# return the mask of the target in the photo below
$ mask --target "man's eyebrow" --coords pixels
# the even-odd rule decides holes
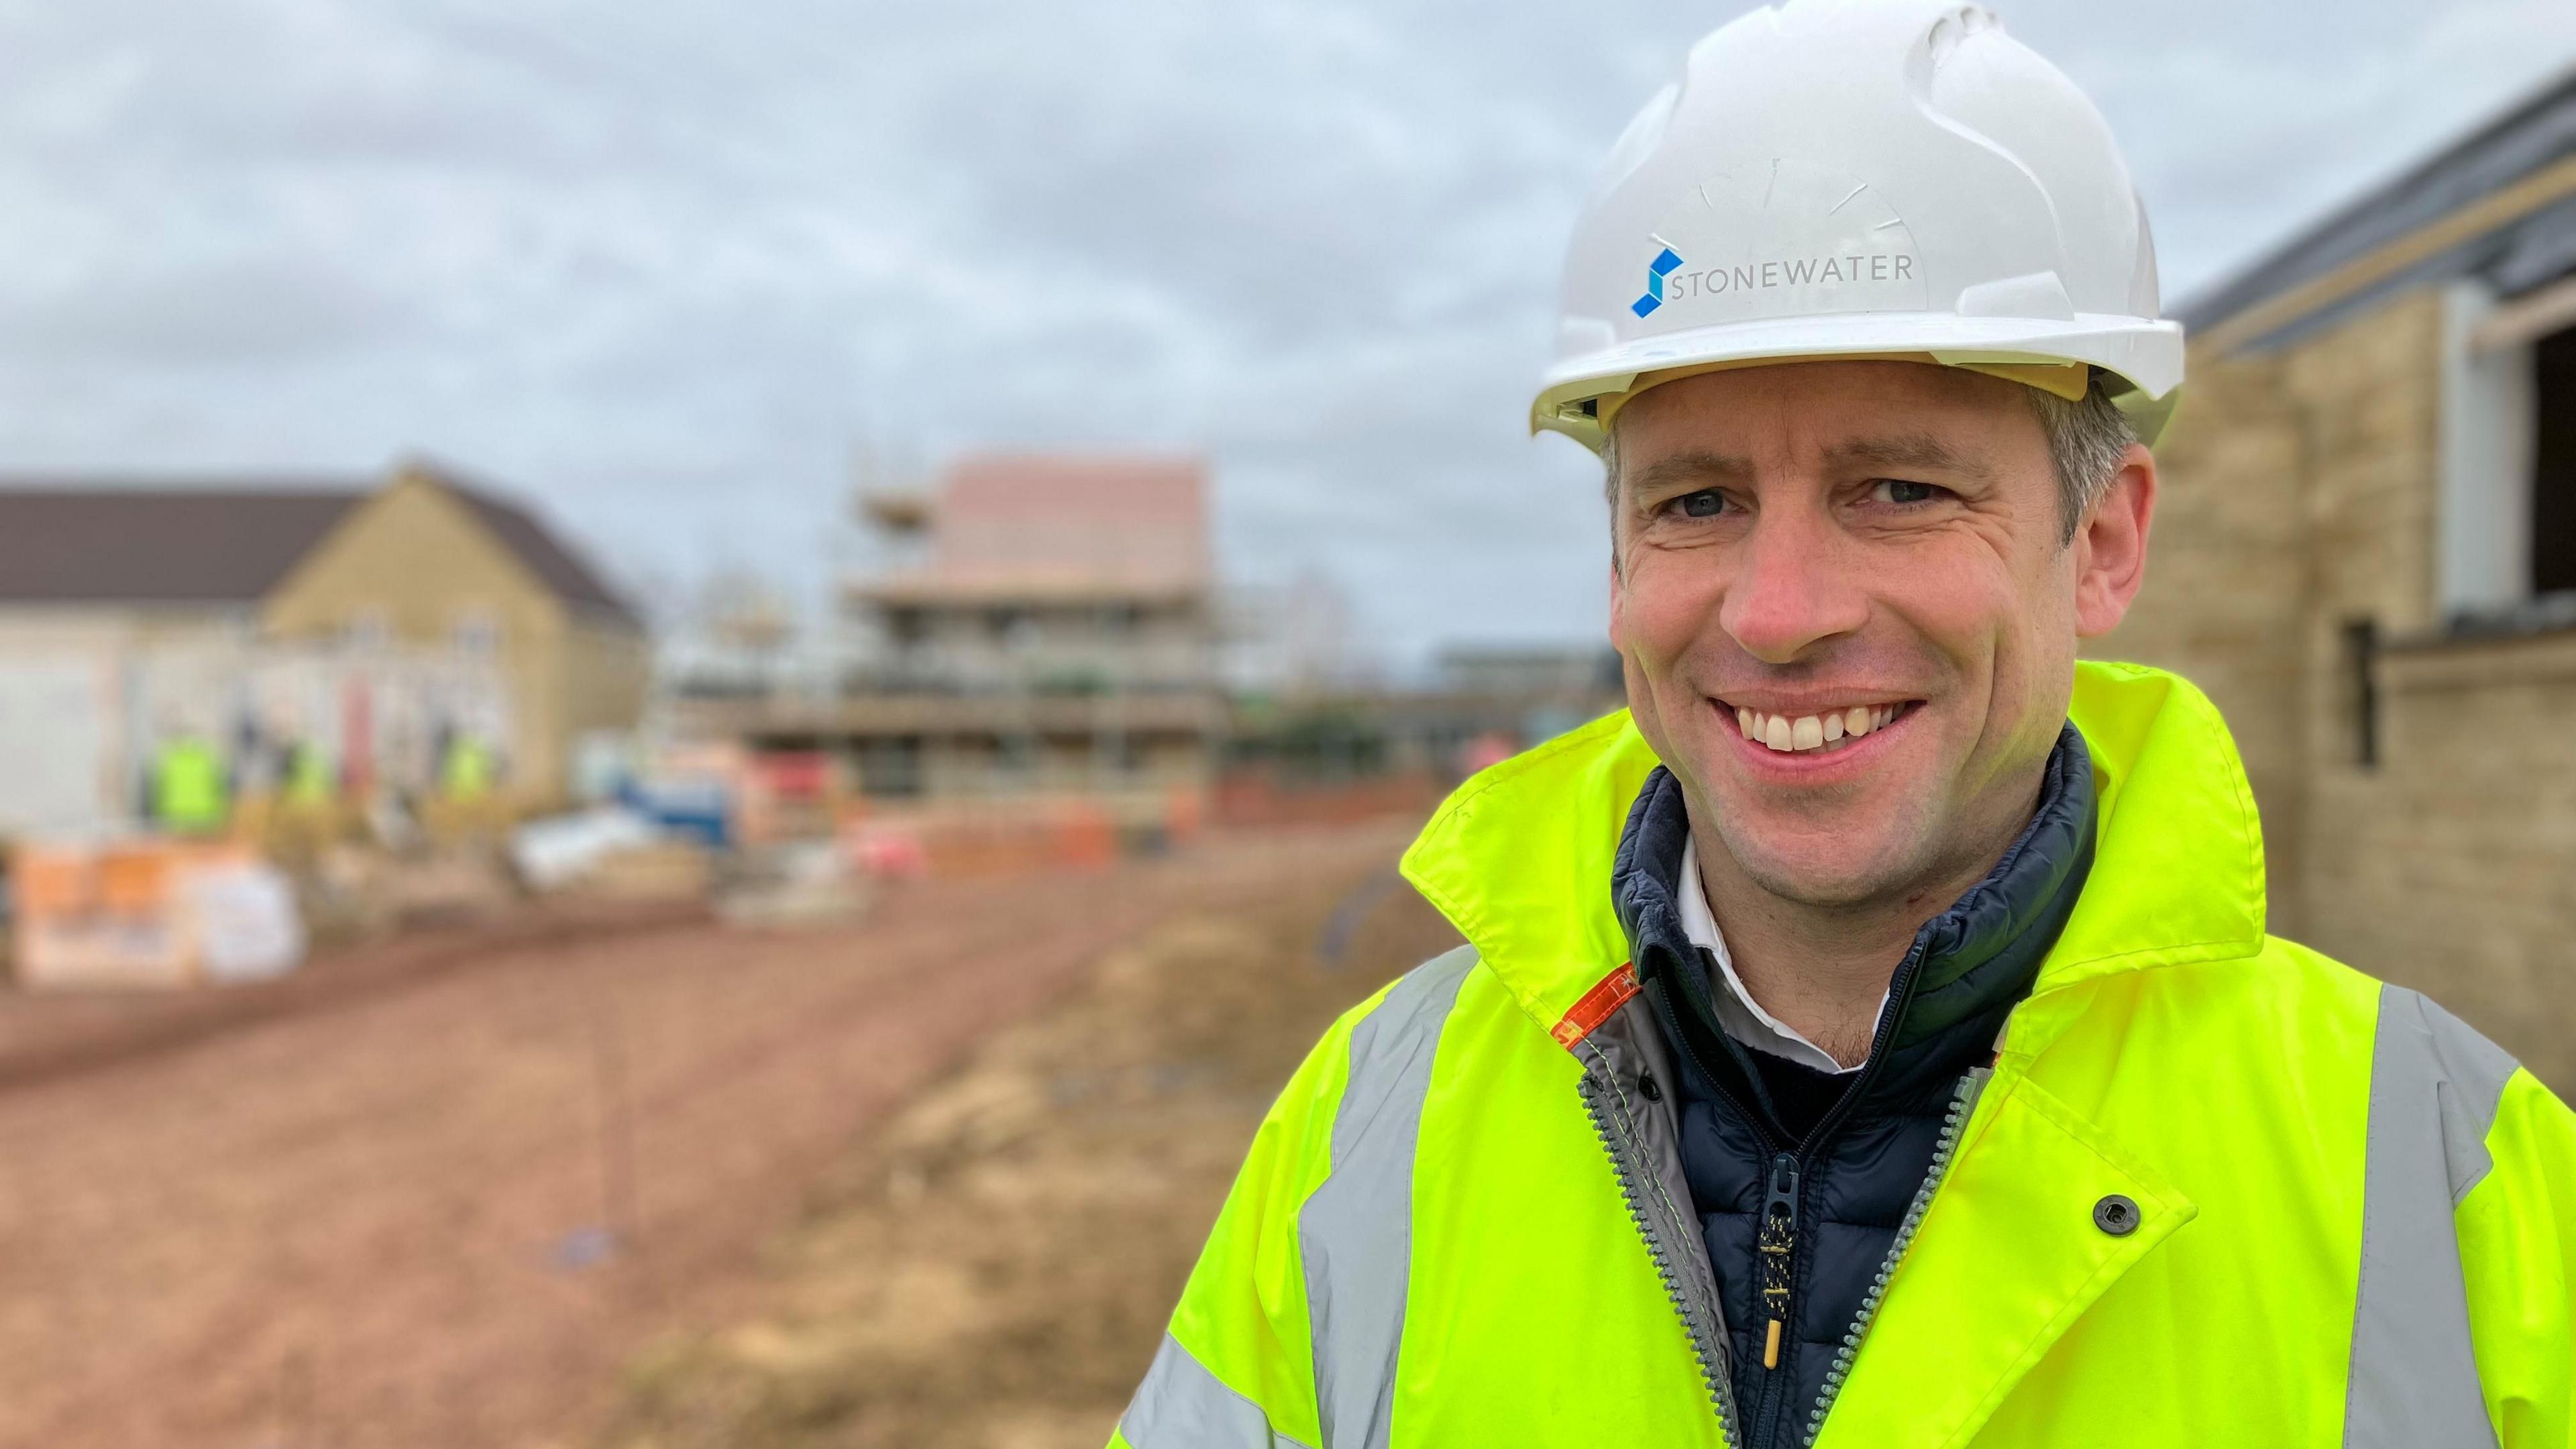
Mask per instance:
[[[1995,474],[1989,462],[1926,433],[1851,440],[1828,450],[1834,461],[1884,467],[1941,471],[1991,481]]]
[[[1661,493],[1684,484],[1706,485],[1712,482],[1748,478],[1756,471],[1749,459],[1704,451],[1699,451],[1662,458],[1636,472],[1628,483],[1630,490],[1641,495]]]

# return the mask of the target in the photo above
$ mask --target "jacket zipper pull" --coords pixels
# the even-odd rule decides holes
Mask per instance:
[[[1761,1269],[1761,1293],[1768,1320],[1763,1362],[1766,1370],[1777,1369],[1783,1331],[1789,1316],[1790,1283],[1797,1222],[1799,1190],[1799,1162],[1793,1154],[1782,1153],[1773,1158],[1757,1239]]]

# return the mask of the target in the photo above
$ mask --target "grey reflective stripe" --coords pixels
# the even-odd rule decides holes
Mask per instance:
[[[1419,1125],[1436,1047],[1459,988],[1477,957],[1463,946],[1408,973],[1351,1033],[1349,1073],[1332,1130],[1330,1174],[1300,1210],[1299,1223],[1323,1449],[1386,1449],[1391,1431],[1391,1408],[1409,1277],[1413,1171]]]
[[[2384,986],[2373,1057],[2361,1258],[2348,1390],[2345,1444],[2356,1449],[2418,1449],[2422,1446],[2494,1446],[2470,1336],[2453,1208],[2492,1166],[2484,1140],[2516,1062],[2419,992]]]
[[[1168,1334],[1120,1424],[1120,1432],[1134,1449],[1311,1449],[1273,1430],[1260,1406],[1222,1383]]]

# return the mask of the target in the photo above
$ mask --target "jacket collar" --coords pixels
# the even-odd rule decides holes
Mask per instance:
[[[2044,765],[2040,796],[2032,818],[1981,882],[1919,928],[1895,976],[1864,1083],[1869,1097],[1882,1103],[1907,1100],[1986,1056],[2007,1013],[2030,990],[2044,956],[2068,921],[2092,863],[2095,845],[2094,794],[2088,753],[2079,731],[2069,723]],[[1727,1042],[1716,1018],[1711,983],[1681,922],[1679,872],[1690,823],[1680,785],[1667,769],[1651,772],[1634,805],[1614,865],[1612,895],[1642,987],[1664,992],[1696,1059],[1713,1065],[1718,1054],[1734,1058],[1747,1079],[1757,1078],[1742,1050]],[[1755,1080],[1746,1081],[1756,1096],[1766,1096]]]
[[[2265,879],[2259,825],[2242,765],[2214,705],[2180,677],[2143,666],[2079,662],[2070,715],[2090,749],[2096,828],[2096,857],[2085,888],[2039,972],[2034,997],[2113,973],[2252,954],[2263,937]],[[1657,761],[1623,710],[1469,778],[1443,806],[1404,857],[1404,874],[1456,926],[1527,1014],[1550,1030],[1629,959],[1626,935],[1608,889],[1626,817]]]

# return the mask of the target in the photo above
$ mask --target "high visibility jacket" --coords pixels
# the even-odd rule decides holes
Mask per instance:
[[[228,814],[228,783],[224,762],[214,746],[201,738],[181,738],[164,745],[155,759],[152,782],[152,809],[155,820],[167,829],[189,833],[209,833],[222,829]]]
[[[2549,1446],[2574,1445],[2576,1115],[2503,1052],[2430,1002],[2266,934],[2260,830],[2242,767],[2215,709],[2184,681],[2135,666],[2083,664],[2070,713],[2091,748],[2098,805],[2096,859],[2072,916],[2004,1030],[1993,1066],[1970,1072],[1955,1132],[1901,1232],[1816,1416],[1822,1446]],[[1349,1011],[1312,1052],[1265,1120],[1150,1369],[1111,1442],[1137,1449],[1722,1445],[1734,1411],[1722,1323],[1680,1168],[1670,1096],[1650,1101],[1637,1084],[1669,1055],[1636,990],[1607,885],[1626,809],[1656,761],[1625,716],[1612,716],[1467,781],[1406,855],[1406,872],[1469,941]]]
[[[335,796],[337,781],[329,758],[319,746],[304,740],[292,746],[288,752],[283,794],[286,800],[295,805],[307,807],[327,805]]]
[[[463,801],[479,800],[488,794],[493,773],[491,752],[480,741],[470,737],[460,736],[450,743],[441,765],[441,793],[450,800]]]

